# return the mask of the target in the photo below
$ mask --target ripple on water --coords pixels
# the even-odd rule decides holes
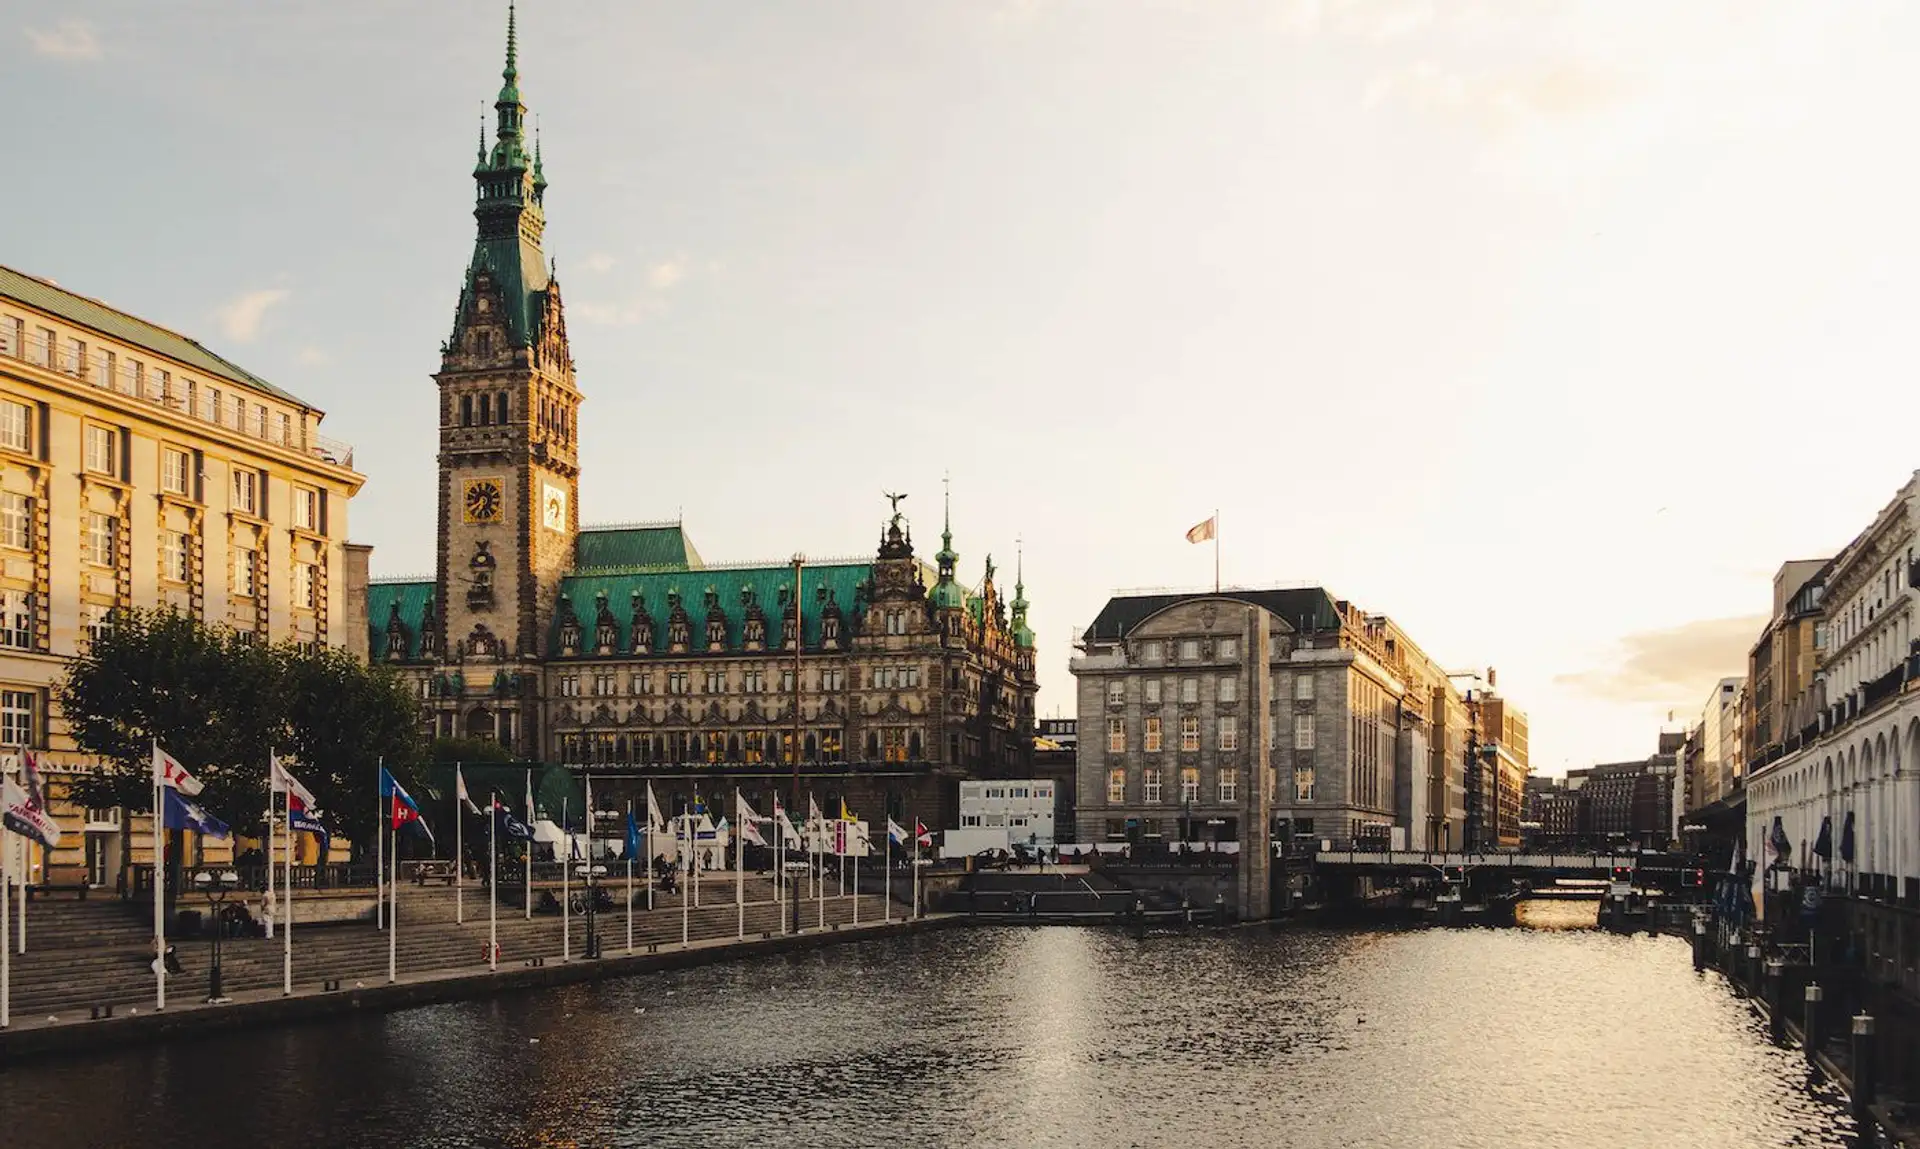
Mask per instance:
[[[1767,1044],[1763,1027],[1715,978],[1693,975],[1683,942],[1593,932],[1590,906],[1543,902],[1526,908],[1526,928],[1357,932],[1305,929],[1149,936],[1067,929],[958,930],[538,993],[10,1070],[0,1100],[2,1127],[61,1130],[63,1143],[121,1145],[137,1130],[167,1130],[150,1143],[218,1148],[290,1143],[304,1129],[333,1146],[603,1145],[802,1146],[1121,1146],[1476,1147],[1839,1146],[1849,1144],[1839,1095],[1808,1083],[1801,1059]]]

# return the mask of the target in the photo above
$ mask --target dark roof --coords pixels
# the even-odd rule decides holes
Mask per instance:
[[[1175,593],[1112,597],[1085,633],[1085,640],[1113,641],[1123,638],[1145,619],[1173,605],[1198,599],[1221,598],[1247,603],[1264,608],[1297,629],[1320,631],[1335,629],[1340,624],[1334,598],[1323,588],[1305,588],[1261,590],[1224,590],[1219,592]]]
[[[235,382],[311,410],[310,405],[214,353],[192,339],[46,281],[0,265],[0,297],[10,298],[82,327],[169,358],[207,374]]]
[[[581,572],[612,568],[636,568],[681,570],[698,569],[705,565],[680,523],[657,523],[582,529],[577,536],[574,570]]]
[[[657,571],[598,575],[570,573],[561,580],[560,591],[566,595],[582,628],[582,647],[591,648],[596,625],[598,597],[603,593],[619,628],[619,651],[632,651],[633,593],[642,592],[646,609],[654,621],[656,650],[664,646],[670,613],[668,593],[678,591],[690,621],[695,651],[706,650],[707,592],[711,588],[727,620],[727,652],[740,653],[746,609],[741,592],[750,590],[765,614],[770,644],[779,643],[784,610],[779,598],[780,590],[792,587],[792,569],[787,566],[682,571]],[[853,614],[858,586],[871,577],[871,563],[860,562],[808,565],[801,580],[808,646],[817,646],[822,640],[821,587],[827,588],[845,615]],[[562,613],[556,609],[548,637],[550,654],[559,658]]]
[[[422,622],[427,606],[433,599],[435,587],[433,581],[405,580],[373,581],[368,587],[369,654],[372,660],[378,662],[386,657],[388,628],[395,603],[400,606],[400,618],[407,631],[407,660],[419,657],[422,632]]]

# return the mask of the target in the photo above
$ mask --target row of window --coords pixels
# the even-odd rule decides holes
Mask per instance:
[[[23,359],[119,393],[147,400],[220,426],[229,427],[289,447],[298,446],[291,412],[271,412],[267,406],[185,376],[175,377],[169,369],[153,366],[106,348],[90,348],[85,341],[71,336],[62,341],[53,330],[42,327],[29,336],[23,319],[0,315],[0,355]],[[10,449],[31,450],[8,442]]]
[[[1177,652],[1178,660],[1184,662],[1198,661],[1202,656],[1201,640],[1197,638],[1187,638],[1174,641],[1170,644],[1157,640],[1147,640],[1140,644],[1141,661],[1151,664],[1164,662],[1169,645]],[[1239,658],[1238,639],[1234,637],[1222,637],[1215,640],[1212,657],[1219,660],[1233,660]]]
[[[117,566],[117,547],[122,524],[118,516],[93,511],[86,515],[81,559],[90,566],[112,569]],[[0,491],[0,547],[31,550],[32,498],[14,493]],[[189,586],[193,581],[191,536],[185,532],[166,530],[161,534],[162,580]],[[234,593],[242,597],[257,597],[263,569],[259,550],[235,547],[232,553]],[[316,564],[296,561],[293,568],[293,605],[309,608],[317,607],[318,575]]]
[[[89,421],[83,431],[83,465],[86,472],[122,481],[132,481],[126,428]],[[160,449],[159,485],[163,492],[199,501],[203,496],[200,486],[203,458],[201,452],[164,445]],[[34,405],[10,399],[0,399],[0,448],[36,456],[36,411]],[[267,501],[268,474],[258,469],[236,465],[232,470],[231,511],[261,518]],[[290,501],[295,528],[324,533],[324,493],[314,488],[291,484]]]
[[[560,676],[557,681],[558,694],[576,698],[583,694],[583,678],[586,692],[599,698],[620,695],[621,677],[612,671],[581,676],[576,674]],[[828,668],[817,673],[808,689],[827,692],[844,691],[847,681],[845,668]],[[689,671],[669,671],[657,678],[668,695],[691,695],[693,678]],[[763,670],[752,669],[742,672],[740,694],[766,694],[773,679]],[[734,694],[728,670],[709,670],[704,673],[702,694]],[[656,672],[633,672],[626,680],[628,693],[635,695],[656,694]],[[778,691],[782,694],[792,694],[794,687],[793,669],[782,669],[778,675]]]
[[[1200,678],[1188,677],[1176,680],[1152,678],[1141,679],[1144,705],[1160,705],[1177,690],[1181,704],[1197,704],[1199,699]],[[1215,700],[1225,703],[1238,702],[1238,676],[1222,676],[1216,681]],[[1119,707],[1126,703],[1127,678],[1113,678],[1107,684],[1108,706]],[[1310,701],[1313,697],[1313,680],[1310,676],[1302,675],[1295,678],[1295,699]]]
[[[563,734],[560,739],[562,757],[569,762],[603,762],[743,764],[792,763],[792,731],[758,731],[719,733],[670,731],[661,733],[621,734]],[[895,763],[917,762],[926,759],[921,729],[895,726],[865,732],[865,760]],[[844,762],[843,730],[804,731],[801,756],[803,761]]]
[[[1293,742],[1295,750],[1311,750],[1315,748],[1315,718],[1309,714],[1294,715]],[[1217,717],[1216,749],[1230,751],[1238,749],[1238,724],[1235,716],[1225,715]],[[1164,739],[1162,717],[1154,715],[1144,718],[1142,751],[1152,753],[1162,752]],[[1200,751],[1200,719],[1194,715],[1185,715],[1180,718],[1180,749],[1184,752]],[[1125,719],[1109,718],[1107,724],[1107,748],[1110,753],[1125,753],[1128,747]],[[1272,740],[1277,741],[1277,727]]]
[[[1178,802],[1189,803],[1200,801],[1200,771],[1196,768],[1183,768],[1178,773]],[[1216,801],[1223,803],[1238,801],[1238,770],[1234,768],[1216,769]],[[1157,803],[1164,801],[1162,770],[1150,766],[1141,772],[1142,802]],[[1119,804],[1126,802],[1127,773],[1125,769],[1116,768],[1108,772],[1108,803]]]

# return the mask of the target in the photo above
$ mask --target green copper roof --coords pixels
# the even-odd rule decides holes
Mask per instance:
[[[929,596],[935,609],[964,609],[967,604],[968,596],[964,588],[954,581],[939,581],[929,588]]]
[[[742,589],[751,589],[766,617],[769,647],[779,647],[782,620],[781,589],[792,587],[793,572],[789,566],[566,576],[560,584],[582,626],[582,646],[590,649],[596,621],[597,596],[604,593],[619,628],[619,651],[632,651],[632,596],[636,590],[645,595],[645,606],[655,623],[655,650],[665,647],[669,614],[668,593],[677,590],[690,620],[692,650],[705,650],[706,592],[711,586],[727,619],[728,651],[738,653],[745,616]],[[821,606],[818,589],[827,587],[847,619],[854,614],[856,587],[871,576],[870,563],[849,563],[805,567],[801,576],[806,644],[817,645],[821,640]],[[560,618],[558,609],[549,636],[550,650],[558,655]]]
[[[190,368],[255,389],[311,411],[312,406],[208,350],[196,341],[45,281],[0,265],[0,298],[9,298],[108,337],[172,359]]]
[[[434,597],[434,583],[430,581],[375,581],[368,586],[369,659],[377,663],[385,660],[387,648],[387,631],[393,605],[399,603],[401,620],[408,630],[407,659],[417,658],[420,652],[421,623],[427,607]]]
[[[647,568],[698,569],[704,565],[697,551],[681,525],[666,523],[583,529],[577,536],[574,570],[585,571],[615,567]]]

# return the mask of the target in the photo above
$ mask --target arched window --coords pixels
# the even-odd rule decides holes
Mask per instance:
[[[486,393],[480,393],[478,403],[478,420],[483,425],[492,424],[491,409],[491,397]]]
[[[472,426],[473,416],[472,395],[461,395],[460,400],[460,426]]]
[[[510,404],[509,399],[509,391],[502,390],[498,393],[497,402],[497,420],[503,424],[509,421]]]

